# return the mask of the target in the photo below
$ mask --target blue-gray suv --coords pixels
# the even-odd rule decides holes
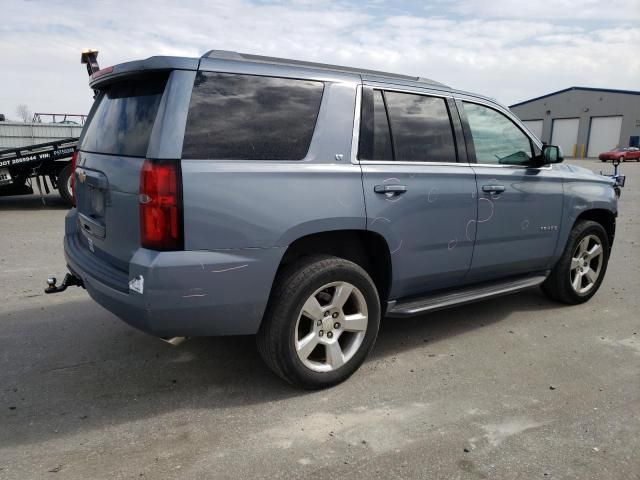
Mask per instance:
[[[618,202],[613,180],[564,163],[558,147],[543,145],[508,109],[483,96],[452,89],[429,79],[305,62],[212,50],[200,58],[156,57],[109,67],[92,75],[90,85],[98,93],[80,140],[73,179],[77,206],[67,214],[64,248],[69,271],[65,284],[83,285],[93,299],[134,327],[174,342],[181,337],[256,334],[259,351],[270,368],[287,381],[308,388],[322,388],[347,379],[362,363],[376,340],[381,317],[405,317],[538,286],[551,298],[570,304],[585,302],[596,293],[604,277],[615,230]]]

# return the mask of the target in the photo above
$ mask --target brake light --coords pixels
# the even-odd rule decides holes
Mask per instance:
[[[141,245],[146,248],[157,250],[182,250],[183,243],[181,211],[182,203],[180,188],[181,182],[179,166],[179,161],[157,161],[145,160],[141,173],[140,182],[140,219]]]
[[[113,72],[114,67],[110,66],[97,71],[90,75],[90,81],[92,81],[99,77]]]
[[[75,174],[77,163],[78,154],[79,154],[78,150],[75,150],[72,156],[71,161],[71,171],[70,184],[72,197],[74,205],[75,205]]]

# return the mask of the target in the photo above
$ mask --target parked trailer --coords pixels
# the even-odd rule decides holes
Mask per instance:
[[[50,193],[49,185],[59,191],[60,195],[67,204],[73,205],[72,180],[73,165],[72,158],[77,149],[78,137],[71,137],[22,147],[0,150],[0,196],[34,194],[34,181],[44,205],[44,194]]]

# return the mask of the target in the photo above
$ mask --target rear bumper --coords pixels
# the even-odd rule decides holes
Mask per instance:
[[[66,261],[71,272],[81,279],[90,296],[99,304],[129,324],[145,332],[161,337],[232,335],[254,334],[258,330],[268,299],[272,283],[284,250],[280,248],[213,251],[158,252],[140,248],[130,261],[128,272],[119,271],[93,255],[79,238],[76,209],[67,213],[64,246]]]

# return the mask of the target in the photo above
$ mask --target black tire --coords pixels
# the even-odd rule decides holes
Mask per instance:
[[[547,296],[557,301],[572,305],[583,303],[589,300],[598,290],[605,276],[610,253],[609,237],[602,225],[596,222],[587,220],[578,220],[574,226],[570,234],[564,251],[551,273],[542,285],[542,289]],[[571,264],[573,255],[581,241],[590,235],[594,235],[599,239],[603,252],[602,264],[597,278],[593,286],[588,292],[580,294],[573,288],[571,280]]]
[[[60,195],[65,202],[70,206],[74,206],[73,192],[72,192],[69,184],[69,180],[72,174],[72,166],[69,162],[69,164],[62,168],[57,178],[58,190]]]
[[[622,156],[620,158],[619,156],[619,160],[621,163],[625,162],[625,158],[626,157]]]
[[[360,366],[373,346],[378,332],[381,313],[379,297],[374,283],[366,271],[356,264],[345,259],[324,255],[317,255],[303,258],[283,270],[276,279],[265,315],[257,337],[257,343],[260,354],[270,369],[289,383],[307,389],[318,389],[332,386],[349,378]],[[366,303],[368,319],[362,342],[350,359],[334,371],[318,372],[307,367],[298,356],[295,347],[298,318],[306,301],[319,289],[332,282],[347,282],[358,289]],[[339,334],[334,341],[338,342]]]

